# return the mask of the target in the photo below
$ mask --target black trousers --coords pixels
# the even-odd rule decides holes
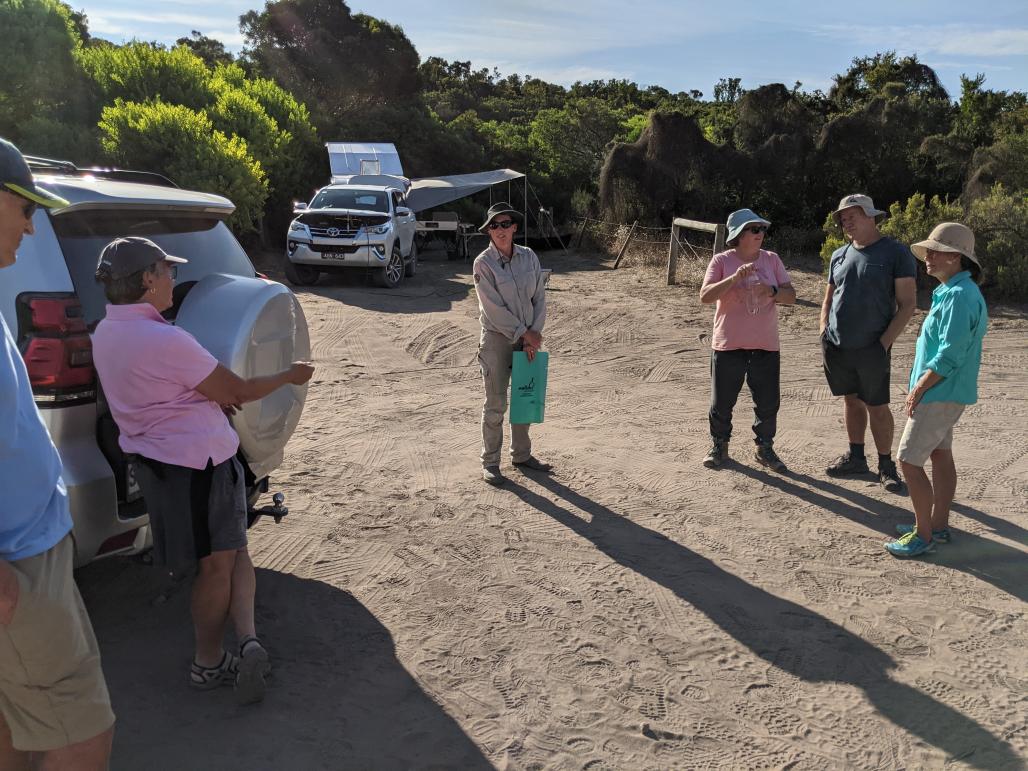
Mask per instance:
[[[716,439],[727,441],[732,434],[732,414],[744,381],[747,383],[754,403],[755,418],[752,427],[758,444],[770,444],[775,437],[777,425],[777,415],[780,405],[780,352],[761,350],[738,350],[720,351],[714,350],[711,359],[712,399],[709,413],[710,433]]]

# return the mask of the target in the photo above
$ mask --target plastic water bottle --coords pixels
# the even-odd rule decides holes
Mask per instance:
[[[762,299],[759,294],[759,288],[760,284],[758,275],[754,274],[746,278],[744,285],[746,309],[749,314],[755,315],[760,312],[762,304]]]

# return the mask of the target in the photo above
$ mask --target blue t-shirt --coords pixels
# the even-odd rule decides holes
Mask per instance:
[[[833,252],[829,267],[828,281],[834,288],[826,332],[827,340],[842,349],[858,349],[867,347],[878,341],[896,314],[895,279],[916,277],[916,261],[909,248],[889,237],[884,236],[861,250],[849,244]]]
[[[65,486],[61,478],[62,462],[36,406],[24,362],[5,320],[0,316],[3,334],[3,346],[0,350],[0,491],[3,497],[3,509],[0,513],[0,560],[14,561],[41,554],[60,542],[72,527]]]

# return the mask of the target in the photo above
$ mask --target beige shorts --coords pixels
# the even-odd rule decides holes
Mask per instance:
[[[101,734],[113,725],[114,717],[100,662],[100,655],[91,624],[73,578],[73,543],[69,535],[47,552],[8,564],[15,572],[19,587],[19,597],[10,625],[0,625],[0,710],[9,728],[14,746],[17,750],[41,752],[80,743]]]
[[[917,466],[923,467],[934,450],[951,450],[953,440],[953,429],[967,406],[954,402],[921,402],[915,408],[912,416],[908,418],[899,444],[898,457],[901,461]]]

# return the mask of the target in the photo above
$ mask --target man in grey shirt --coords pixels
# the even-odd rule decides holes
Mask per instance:
[[[479,304],[481,328],[479,359],[485,391],[485,399],[481,422],[483,443],[481,456],[484,481],[497,487],[507,481],[499,469],[504,419],[514,351],[524,351],[530,362],[541,347],[546,311],[544,278],[539,261],[533,250],[513,243],[519,224],[513,219],[518,213],[508,203],[498,203],[490,208],[480,231],[489,235],[490,245],[474,260],[473,273]],[[519,468],[547,472],[552,468],[532,455],[528,424],[511,424],[511,455],[513,464]]]
[[[879,232],[875,218],[885,213],[875,209],[871,197],[855,194],[843,198],[834,214],[849,242],[833,254],[829,265],[826,290],[820,318],[820,327],[826,378],[833,394],[844,397],[844,414],[850,449],[825,470],[829,476],[838,476],[869,473],[864,451],[865,432],[869,422],[877,450],[879,482],[890,492],[901,492],[903,488],[891,451],[894,432],[894,421],[890,408],[891,347],[911,318],[916,304],[916,264],[909,248]]]

